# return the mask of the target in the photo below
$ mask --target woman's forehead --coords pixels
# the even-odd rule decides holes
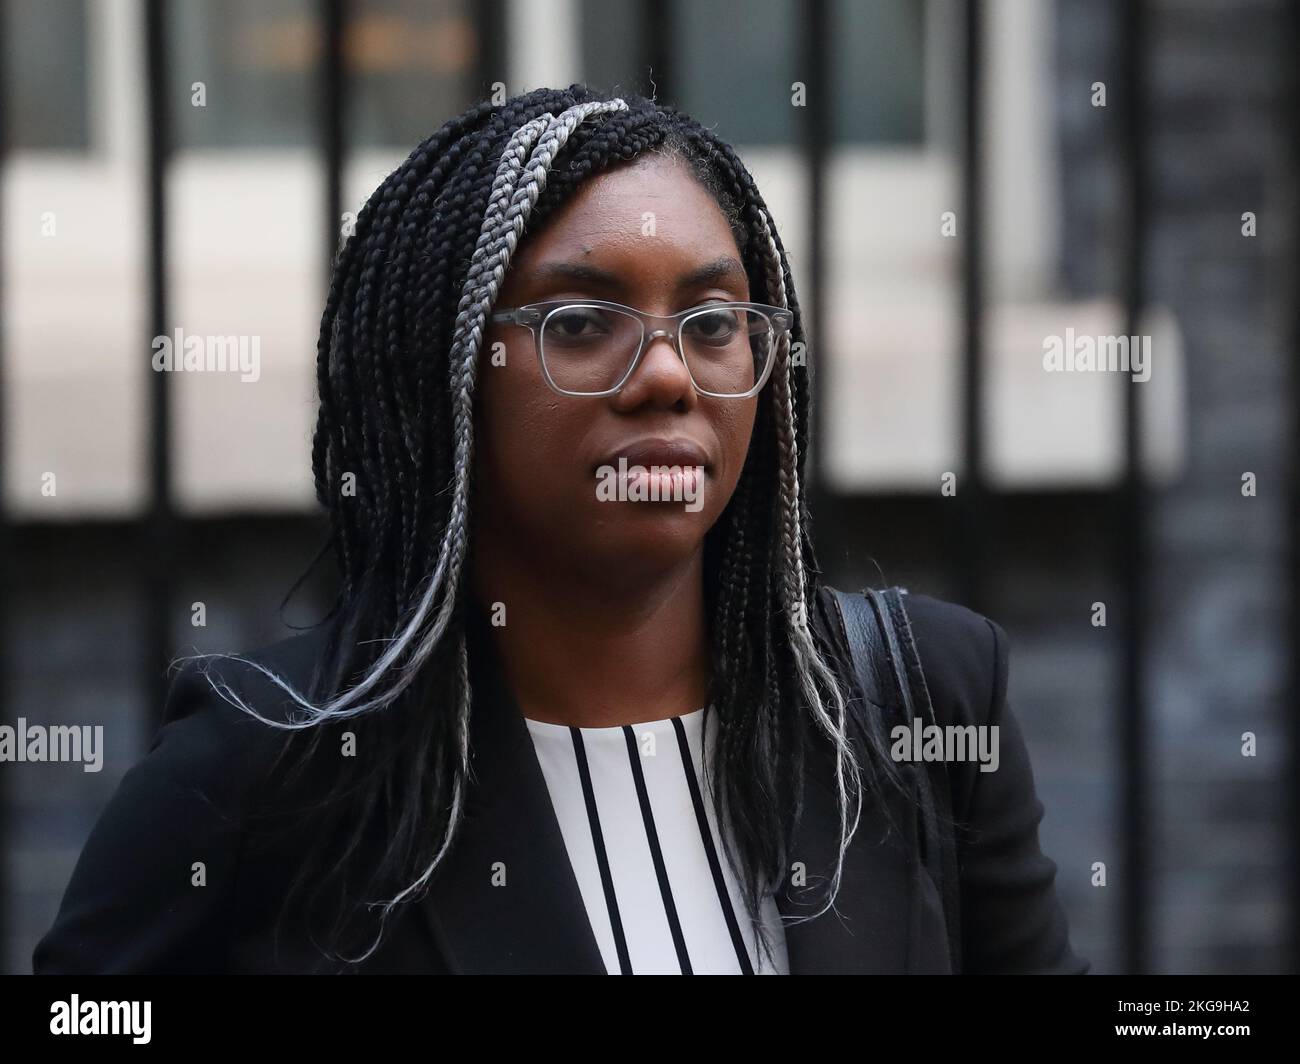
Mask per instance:
[[[685,166],[666,165],[661,161],[638,167],[625,165],[597,175],[581,186],[536,233],[526,235],[514,257],[509,271],[515,283],[536,286],[572,284],[584,287],[616,288],[622,280],[651,274],[668,286],[717,284],[727,288],[748,283],[732,229],[718,204]]]
[[[596,251],[602,243],[632,240],[649,244],[657,240],[685,244],[693,237],[716,248],[718,239],[726,239],[728,247],[735,247],[728,220],[714,198],[682,161],[652,154],[619,164],[584,181],[535,235],[525,240],[519,251],[552,250],[562,244],[566,253]]]

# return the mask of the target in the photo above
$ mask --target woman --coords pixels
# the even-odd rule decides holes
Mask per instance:
[[[335,268],[318,343],[319,418],[312,451],[317,495],[331,515],[342,590],[328,624],[250,657],[190,661],[173,685],[165,722],[148,756],[128,774],[86,845],[56,922],[34,953],[36,971],[846,972],[951,971],[943,911],[922,863],[913,791],[860,687],[815,564],[803,486],[808,399],[801,320],[785,253],[755,182],[730,147],[682,113],[636,96],[610,97],[577,85],[476,106],[432,135],[371,195]],[[964,971],[1081,972],[1037,837],[1038,803],[1024,746],[1005,701],[1005,636],[995,624],[958,606],[910,595],[911,619],[938,715],[1002,727],[999,771],[971,778],[960,854]]]

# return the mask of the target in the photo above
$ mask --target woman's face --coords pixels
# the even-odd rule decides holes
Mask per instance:
[[[511,324],[491,324],[480,355],[475,517],[490,541],[508,542],[525,551],[530,562],[619,581],[658,573],[693,559],[733,493],[746,456],[759,398],[721,399],[697,395],[687,369],[666,336],[648,342],[635,372],[614,396],[580,397],[557,394],[545,382],[530,329]],[[714,300],[749,301],[749,285],[730,226],[713,198],[679,161],[649,153],[590,178],[534,235],[526,232],[498,294],[497,309],[566,298],[601,299],[664,316]],[[633,501],[639,486],[630,478],[621,493],[611,475],[623,456],[631,466],[703,465],[701,482],[658,480],[659,501]],[[649,496],[651,483],[642,479],[638,489]]]

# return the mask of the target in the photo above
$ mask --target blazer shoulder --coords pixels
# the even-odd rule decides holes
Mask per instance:
[[[219,972],[225,969],[247,815],[256,789],[282,746],[285,729],[273,727],[227,700],[227,694],[238,698],[270,720],[286,717],[292,704],[258,665],[301,690],[310,679],[313,658],[324,642],[315,630],[236,657],[206,656],[185,659],[170,681],[162,722],[144,755],[125,774],[96,821],[78,859],[53,924],[32,953],[35,973]]]
[[[1006,692],[1009,649],[1007,636],[1003,628],[989,617],[956,603],[923,594],[908,593],[903,600],[934,708],[937,724],[988,724],[997,714]]]
[[[1055,892],[1056,864],[1039,848],[1038,827],[1045,810],[1036,790],[1030,756],[1018,720],[1007,701],[1008,639],[1000,624],[964,606],[920,594],[908,594],[904,601],[938,724],[988,727],[996,757],[987,767],[968,759],[948,764],[954,810],[961,829],[958,834],[965,953],[968,972],[1086,974],[1090,962],[1074,953],[1069,940],[1068,923]]]
[[[308,697],[315,667],[326,646],[325,632],[315,628],[238,654],[199,655],[183,659],[170,684],[160,725],[140,766],[151,765],[153,773],[191,781],[222,809],[241,816],[253,800],[255,788],[264,781],[293,731],[285,726],[296,719],[297,706],[289,690]]]
[[[315,662],[325,642],[321,633],[315,630],[269,643],[243,654],[212,654],[183,657],[174,662],[161,720],[142,759],[128,772],[184,780],[209,787],[212,799],[228,805],[278,744],[288,730],[274,725],[288,723],[295,705],[273,676],[297,691],[306,692]],[[256,712],[240,708],[236,700]]]
[[[233,803],[282,746],[296,705],[281,683],[306,696],[316,662],[326,642],[317,629],[269,643],[245,653],[196,655],[179,659],[171,676],[160,725],[151,741],[142,764],[149,763],[154,771],[204,782],[212,787],[214,797]]]
[[[235,705],[228,696],[235,695],[260,716],[280,725],[290,720],[295,704],[286,688],[306,695],[326,645],[326,631],[320,627],[237,654],[199,654],[180,658],[169,687],[162,723],[163,728],[199,709],[209,711],[214,726],[223,727],[245,718],[256,722],[256,717]]]

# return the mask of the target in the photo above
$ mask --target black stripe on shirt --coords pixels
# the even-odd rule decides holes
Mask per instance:
[[[661,849],[640,761],[640,753],[632,726],[623,725],[630,763],[646,833],[658,881],[666,915],[678,957],[682,974],[693,974],[684,937],[676,909]]]
[[[746,975],[754,975],[752,963],[737,920],[723,874],[705,808],[685,730],[679,718],[672,719],[687,782],[695,812],[698,826],[713,878],[715,887],[742,973]]]
[[[622,975],[633,974],[627,943],[618,906],[607,852],[604,844],[597,805],[580,727],[570,728],[590,829]]]

